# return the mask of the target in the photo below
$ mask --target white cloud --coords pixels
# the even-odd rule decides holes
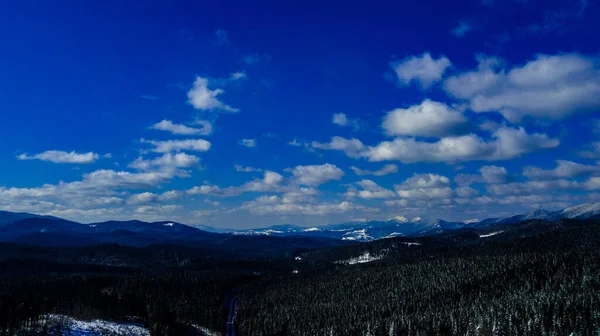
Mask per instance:
[[[211,147],[211,143],[205,140],[201,139],[174,140],[159,141],[141,139],[141,142],[151,144],[155,147],[151,150],[159,153],[167,153],[177,151],[185,150],[203,152],[208,151]]]
[[[208,78],[196,77],[193,87],[188,93],[188,101],[194,108],[202,110],[224,110],[230,112],[239,112],[239,110],[223,103],[217,99],[217,96],[225,92],[221,89],[212,90],[208,88]]]
[[[557,167],[550,170],[544,170],[537,167],[528,166],[523,169],[523,175],[531,179],[538,180],[565,178],[574,178],[591,175],[600,174],[600,166],[585,165],[570,161],[562,160],[557,160]]]
[[[256,147],[256,140],[254,139],[241,139],[239,142],[240,145],[250,148]]]
[[[159,201],[170,201],[177,200],[181,199],[185,197],[185,193],[184,191],[176,190],[170,190],[172,191],[167,191],[162,193],[158,198]]]
[[[359,198],[368,199],[387,198],[391,198],[395,197],[395,193],[391,190],[383,188],[373,181],[365,179],[355,183],[360,186],[363,190],[358,191],[357,195]]]
[[[159,157],[152,160],[146,160],[140,157],[130,164],[128,167],[143,171],[153,170],[157,168],[165,169],[188,168],[195,167],[199,166],[200,160],[197,156],[181,153],[177,153],[173,154],[169,153],[166,153]]]
[[[135,194],[130,196],[127,201],[128,204],[146,204],[154,202],[158,199],[159,196],[153,193],[149,192],[143,192],[145,193]]]
[[[504,167],[494,166],[483,166],[479,168],[480,175],[464,174],[460,174],[456,176],[454,180],[460,185],[470,185],[474,183],[495,184],[506,183],[509,179],[509,175],[507,171]]]
[[[399,172],[398,171],[398,169],[397,165],[393,164],[389,164],[385,165],[381,168],[377,170],[373,171],[359,169],[359,168],[354,166],[350,167],[355,173],[355,174],[360,176],[365,175],[383,176],[386,175]]]
[[[347,156],[354,158],[360,158],[361,154],[365,149],[365,145],[361,141],[357,139],[346,139],[335,135],[329,143],[321,143],[314,141],[312,142],[311,146],[316,149],[333,150],[337,150],[345,152]]]
[[[251,167],[243,166],[236,164],[234,164],[235,170],[239,172],[245,172],[249,173],[254,172],[262,172],[263,170],[263,169]]]
[[[99,154],[93,152],[83,153],[78,153],[74,151],[68,152],[55,150],[51,150],[31,156],[24,154],[19,155],[16,157],[20,160],[34,160],[34,159],[56,163],[88,164],[92,163],[99,159]]]
[[[460,74],[447,79],[444,84],[445,90],[454,97],[468,101],[470,109],[476,112],[500,112],[507,120],[518,121],[524,116],[549,119],[560,119],[576,113],[595,112],[600,106],[600,72],[598,66],[598,60],[577,54],[561,54],[559,55],[539,55],[533,60],[521,66],[516,66],[510,69],[506,69],[500,66],[500,62],[496,59],[478,56],[479,65],[478,69]]]
[[[470,32],[473,28],[471,24],[465,21],[460,21],[457,26],[453,29],[452,29],[451,33],[457,37],[463,37],[466,33]]]
[[[446,199],[451,197],[454,193],[450,187],[450,180],[445,176],[429,173],[431,174],[415,174],[398,185],[394,186],[399,197],[406,199],[424,200],[429,199]]]
[[[299,184],[315,186],[334,180],[340,180],[344,174],[342,170],[334,165],[328,163],[321,165],[317,165],[297,166],[292,169],[292,173],[294,176],[294,180]]]
[[[600,142],[594,142],[586,146],[588,148],[578,153],[579,155],[583,157],[592,159],[596,159],[600,158]]]
[[[399,108],[388,112],[384,118],[382,126],[387,135],[415,136],[430,137],[441,137],[463,133],[467,130],[467,121],[463,115],[459,112],[442,103],[436,102],[426,99],[421,104],[411,106],[405,109]]]
[[[337,113],[332,115],[332,123],[343,127],[352,127],[356,130],[360,128],[360,121],[357,119],[351,119],[347,117],[344,113]]]
[[[448,187],[450,184],[450,180],[446,177],[441,175],[428,173],[430,174],[414,174],[399,185],[394,186],[399,190],[407,190],[419,188],[439,188]]]
[[[232,81],[236,81],[240,80],[247,79],[247,76],[245,72],[235,72],[230,75],[230,80]]]
[[[176,124],[169,120],[165,119],[151,126],[152,129],[159,130],[167,131],[179,135],[210,135],[212,132],[212,126],[209,122],[205,121],[199,121],[203,128],[197,128],[189,127],[185,125],[181,124]]]
[[[418,82],[421,87],[425,89],[431,86],[432,84],[441,80],[446,69],[451,66],[451,62],[446,57],[442,56],[436,60],[431,57],[430,53],[427,52],[421,55],[409,57],[397,62],[392,63],[391,65],[395,72],[400,83],[406,85],[410,84],[413,81]]]
[[[516,182],[503,184],[489,185],[486,186],[486,190],[490,193],[498,195],[508,195],[531,194],[539,192],[553,192],[559,190],[577,190],[584,189],[585,185],[579,182],[565,179],[557,179],[559,180],[539,181]]]
[[[453,196],[453,190],[448,187],[443,188],[420,188],[404,190],[397,190],[397,193],[400,197],[408,199],[415,199],[419,200],[428,199],[446,199]]]
[[[477,190],[467,186],[468,187],[460,187],[455,189],[455,194],[456,192],[457,196],[465,198],[471,198],[479,195],[479,191],[477,191]]]
[[[222,195],[223,193],[222,189],[220,187],[213,185],[203,185],[201,186],[196,186],[186,191],[188,195]]]
[[[551,139],[545,134],[529,134],[522,128],[516,128],[503,127],[492,133],[492,140],[486,141],[474,134],[462,136],[443,138],[436,142],[417,141],[411,138],[397,138],[392,141],[385,141],[375,146],[366,146],[359,140],[334,137],[330,143],[312,142],[313,148],[344,151],[349,157],[356,158],[362,157],[374,162],[394,160],[405,163],[426,162],[446,162],[451,163],[475,160],[503,160],[513,158],[540,149],[557,147],[560,142],[556,139]]]

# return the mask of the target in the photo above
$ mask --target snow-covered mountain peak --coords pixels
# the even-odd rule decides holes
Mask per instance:
[[[389,219],[387,220],[389,221],[393,221],[401,223],[405,223],[409,221],[408,220],[406,217],[402,216],[396,216]]]
[[[596,203],[591,203],[583,204],[567,208],[561,211],[560,210],[560,215],[565,218],[588,218],[600,214],[600,202]]]
[[[415,216],[412,220],[412,222],[419,223],[417,222],[422,222],[423,220],[422,218],[417,216],[416,218]]]

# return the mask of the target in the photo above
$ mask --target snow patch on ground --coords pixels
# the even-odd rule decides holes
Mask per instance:
[[[305,232],[309,232],[322,231],[318,228],[314,227],[310,228],[309,228],[302,230]]]
[[[383,259],[383,256],[377,255],[371,255],[370,252],[366,252],[361,255],[357,257],[352,258],[345,260],[336,261],[335,263],[340,264],[350,265],[366,263],[374,261]]]
[[[164,226],[173,227],[174,225],[174,223],[168,223],[164,224]]]
[[[408,246],[418,246],[422,244],[415,242],[414,242],[401,242],[404,244]]]
[[[357,230],[345,233],[343,237],[342,236],[342,240],[361,241],[368,241],[374,239],[366,233],[366,229],[360,229],[362,230]]]
[[[122,323],[103,320],[98,320],[86,321],[78,320],[68,316],[55,314],[48,314],[43,316],[43,320],[49,325],[53,325],[62,326],[61,333],[73,336],[109,335],[120,335],[143,336],[150,336],[149,330],[140,325],[126,322]]]
[[[491,232],[486,234],[482,234],[478,236],[481,238],[485,238],[490,237],[501,233],[504,231],[494,231],[496,232]]]

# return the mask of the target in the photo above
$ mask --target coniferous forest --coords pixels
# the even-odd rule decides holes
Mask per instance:
[[[590,220],[553,223],[534,221],[502,229],[509,235],[483,240],[474,232],[465,231],[420,238],[395,238],[366,243],[312,250],[300,250],[277,257],[271,256],[219,260],[191,253],[189,249],[150,247],[154,250],[108,246],[82,249],[38,248],[4,244],[0,256],[0,335],[54,335],[67,332],[55,326],[43,326],[43,315],[59,314],[85,320],[98,319],[135,322],[147,328],[152,335],[194,335],[201,334],[190,326],[202,326],[225,336],[231,298],[237,296],[235,327],[238,335],[572,335],[598,335],[600,328],[600,221]],[[378,257],[370,262],[354,264],[338,262],[365,252]],[[140,262],[151,257],[152,263]]]

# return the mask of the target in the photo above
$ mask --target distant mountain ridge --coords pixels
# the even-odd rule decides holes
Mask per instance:
[[[368,241],[399,236],[419,236],[435,234],[445,231],[466,228],[480,228],[497,225],[513,224],[532,219],[539,219],[553,221],[564,219],[585,219],[600,215],[600,202],[579,205],[556,211],[550,211],[539,209],[526,213],[496,218],[490,218],[482,220],[473,220],[454,222],[440,219],[428,220],[421,217],[416,217],[409,219],[403,216],[397,216],[384,221],[358,221],[326,225],[310,228],[291,225],[279,225],[256,229],[236,230],[226,231],[238,235],[251,235],[310,236],[325,237],[353,241]]]
[[[401,236],[413,237],[423,236],[466,228],[481,228],[498,225],[509,225],[532,219],[555,221],[562,219],[585,219],[600,216],[600,202],[579,205],[556,211],[549,211],[540,209],[526,213],[497,218],[490,218],[479,221],[462,221],[428,220],[421,217],[409,218],[398,216],[382,221],[355,221],[311,227],[306,227],[289,224],[276,225],[257,229],[220,229],[207,226],[196,227],[169,221],[154,222],[150,223],[136,220],[124,221],[109,221],[87,224],[82,224],[54,217],[25,213],[17,213],[0,211],[0,241],[51,246],[81,246],[97,244],[112,243],[133,246],[145,246],[153,244],[181,244],[194,245],[213,244],[225,241],[236,236],[261,236],[314,239],[315,244],[325,244],[330,241],[318,240],[323,239],[352,242],[361,242]],[[311,245],[310,239],[301,244]],[[245,239],[250,242],[257,239]],[[243,243],[239,238],[236,242]]]

